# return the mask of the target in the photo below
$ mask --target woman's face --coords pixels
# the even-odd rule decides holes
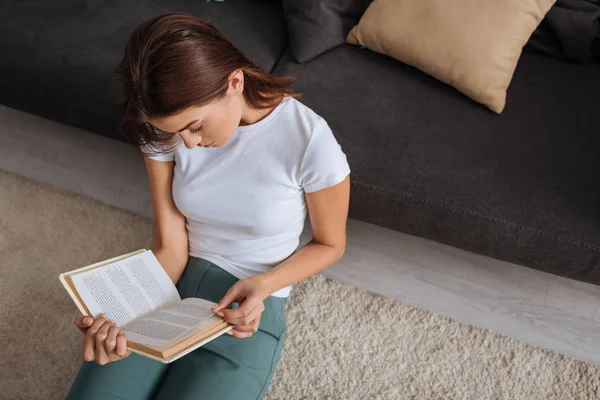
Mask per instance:
[[[168,134],[179,134],[189,150],[197,146],[208,147],[221,147],[228,143],[240,123],[245,100],[242,93],[243,86],[243,74],[241,73],[229,80],[229,86],[226,96],[203,106],[195,106],[163,119],[153,119],[149,121],[153,126]]]

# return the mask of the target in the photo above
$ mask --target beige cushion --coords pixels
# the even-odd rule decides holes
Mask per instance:
[[[506,98],[506,91],[511,80],[523,47],[535,29],[556,0],[374,0],[363,15],[359,23],[350,32],[346,38],[349,43],[361,45],[379,53],[386,54],[412,66],[454,87],[466,95],[499,113],[504,109]]]

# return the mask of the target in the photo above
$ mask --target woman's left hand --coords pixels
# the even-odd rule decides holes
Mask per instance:
[[[221,316],[229,323],[235,327],[226,333],[238,338],[244,338],[251,337],[258,329],[261,315],[264,310],[264,300],[270,295],[265,292],[265,286],[259,275],[240,280],[232,286],[218,304],[211,310]],[[225,308],[235,302],[241,305],[237,308],[231,309]]]

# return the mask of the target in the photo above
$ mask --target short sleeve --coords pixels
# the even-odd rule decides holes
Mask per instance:
[[[301,163],[299,171],[300,176],[299,178],[300,186],[308,193],[317,191],[337,184],[343,181],[349,175],[350,170],[347,158],[328,125],[325,120],[320,120],[320,122],[315,126]]]
[[[171,151],[171,153],[156,155],[147,156],[148,158],[159,161],[174,161],[174,155]]]
[[[147,155],[146,157],[154,160],[161,161],[174,161],[174,151],[171,151],[171,152],[160,154]],[[141,146],[141,148],[144,152],[153,153],[157,151],[150,147],[146,144],[145,144]]]

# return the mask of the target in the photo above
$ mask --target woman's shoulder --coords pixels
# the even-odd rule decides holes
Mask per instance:
[[[296,127],[290,141],[296,146],[287,146],[286,159],[294,159],[293,169],[296,183],[307,193],[313,192],[341,182],[350,172],[346,156],[326,120],[314,110],[297,100],[293,98],[287,113],[290,118],[289,125]],[[289,157],[291,153],[297,157]]]
[[[328,128],[328,125],[324,118],[314,110],[296,98],[291,97],[284,101],[289,102],[283,110],[284,123],[293,131],[306,141],[309,141],[315,131],[324,127]]]

